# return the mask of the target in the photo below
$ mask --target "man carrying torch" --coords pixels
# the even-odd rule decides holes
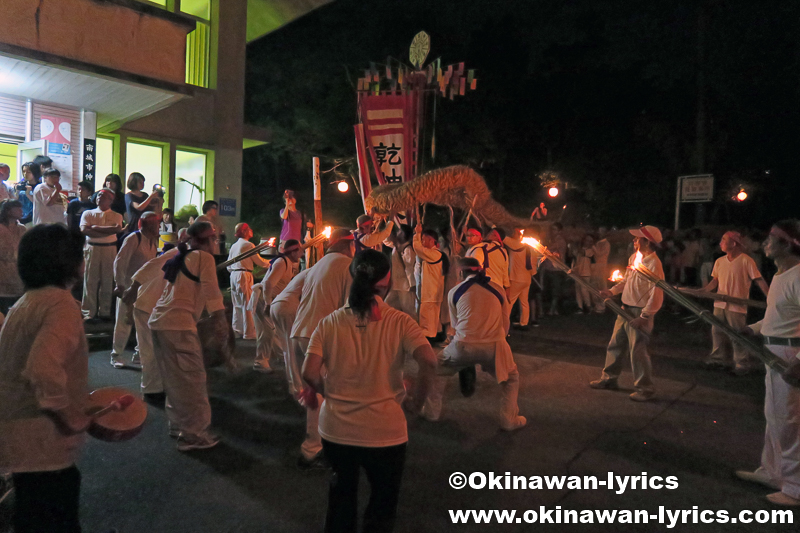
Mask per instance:
[[[647,347],[654,323],[654,317],[663,304],[663,291],[634,268],[637,264],[643,264],[660,279],[664,279],[662,264],[654,251],[662,239],[661,231],[653,226],[644,226],[630,231],[634,238],[634,246],[636,253],[629,258],[629,265],[623,279],[609,290],[600,291],[603,297],[608,298],[621,293],[623,308],[636,318],[630,321],[618,315],[607,351],[605,365],[600,379],[589,383],[591,388],[617,390],[618,386],[617,382],[624,362],[624,347],[628,346],[634,378],[635,393],[630,394],[630,399],[636,401],[649,401],[655,394],[652,378],[652,368]]]

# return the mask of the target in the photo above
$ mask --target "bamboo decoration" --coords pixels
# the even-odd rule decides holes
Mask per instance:
[[[720,329],[734,341],[745,347],[763,362],[781,374],[785,381],[792,386],[800,388],[800,382],[785,374],[788,367],[787,363],[765,348],[737,331],[726,323],[719,320],[709,311],[700,307],[696,303],[664,281],[658,278],[655,274],[642,264],[634,264],[633,268],[662,290],[674,300],[704,321]]]
[[[570,268],[544,246],[536,239],[529,237],[524,237],[521,242],[532,247],[538,252],[548,259],[555,267],[564,272],[577,283],[588,289],[591,293],[603,302],[608,307],[624,320],[629,323],[636,318],[618,304],[611,298],[604,298],[598,289],[597,289],[588,282],[576,274],[572,272]],[[647,333],[641,330],[637,330],[641,334],[648,336]]]
[[[221,270],[235,263],[252,256],[269,247],[275,246],[268,241],[260,244],[249,250],[248,250],[237,256],[217,265],[217,270]],[[326,240],[330,238],[332,229],[330,226],[326,226],[323,232],[320,233],[311,239],[301,244],[301,249],[305,250],[310,247],[320,245]]]
[[[748,299],[739,298],[723,294],[685,287],[676,288],[677,291],[699,298],[705,298],[717,301],[722,301],[739,305],[748,306],[757,308],[766,309],[767,305],[766,302]]]

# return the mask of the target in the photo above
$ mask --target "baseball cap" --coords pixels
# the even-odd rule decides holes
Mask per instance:
[[[662,241],[662,235],[660,230],[654,226],[649,225],[634,229],[629,230],[631,234],[637,237],[641,237],[646,239],[651,242],[658,244]]]

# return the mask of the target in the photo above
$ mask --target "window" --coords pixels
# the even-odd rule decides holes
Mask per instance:
[[[128,176],[133,172],[140,172],[145,178],[145,187],[143,190],[149,194],[152,190],[153,185],[162,183],[163,161],[163,148],[160,146],[132,142],[128,142],[126,154],[126,171]],[[125,187],[127,180],[127,176],[121,176],[123,184],[127,193],[127,187]]]
[[[180,7],[181,12],[206,20],[210,20],[210,0],[181,0]]]
[[[175,187],[175,208],[176,212],[186,205],[195,205],[200,214],[202,205],[207,198],[206,189],[208,184],[207,175],[207,157],[206,153],[176,150]],[[213,190],[209,196],[213,198]]]

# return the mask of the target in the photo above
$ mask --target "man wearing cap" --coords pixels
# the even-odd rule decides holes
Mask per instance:
[[[511,349],[506,339],[509,327],[509,304],[501,287],[486,276],[479,262],[472,257],[459,260],[459,268],[462,281],[449,292],[448,301],[452,324],[456,331],[453,340],[439,355],[439,364],[436,381],[430,390],[423,411],[423,416],[430,421],[438,421],[441,415],[443,394],[446,387],[446,377],[463,368],[473,368],[477,364],[481,365],[482,370],[493,375],[502,388],[502,399],[500,411],[500,425],[503,430],[511,431],[524,427],[527,421],[525,417],[519,415],[518,401],[519,375]]]
[[[438,233],[433,230],[423,230],[422,225],[417,223],[413,239],[413,248],[417,258],[415,273],[417,283],[418,307],[418,321],[426,336],[431,341],[438,335],[441,326],[440,319],[440,309],[444,294],[445,276],[449,266],[447,256],[438,249]]]
[[[471,246],[464,256],[477,259],[487,276],[494,282],[501,286],[505,292],[507,297],[510,293],[510,287],[508,255],[503,245],[504,232],[498,228],[493,228],[487,232],[485,241]]]
[[[354,237],[350,230],[339,228],[332,233],[327,252],[310,270],[304,281],[302,294],[291,333],[292,347],[301,369],[311,336],[319,323],[327,316],[344,305],[347,300],[352,279],[349,269],[354,253]],[[301,447],[301,456],[298,461],[298,468],[307,469],[322,466],[321,458],[322,444],[318,429],[319,407],[313,408],[306,405],[307,422],[306,437]],[[319,402],[323,401],[320,395]]]
[[[728,231],[723,236],[720,242],[720,248],[726,255],[716,260],[712,273],[712,279],[703,290],[743,299],[748,299],[750,291],[751,283],[755,283],[766,297],[770,288],[759,272],[754,259],[745,253],[740,232]],[[744,375],[760,368],[760,363],[741,346],[732,342],[727,335],[716,327],[712,327],[713,349],[705,365],[712,367],[732,368],[735,374]],[[737,330],[743,329],[746,324],[747,306],[721,301],[714,301],[714,316]]]
[[[389,236],[395,223],[391,221],[386,222],[384,228],[373,232],[373,218],[369,215],[364,214],[357,218],[357,225],[358,229],[354,232],[355,250],[356,253],[364,249],[370,248],[378,251],[382,251],[382,244]]]
[[[590,383],[590,388],[618,390],[617,381],[622,370],[626,345],[629,351],[634,379],[635,392],[630,395],[630,399],[636,401],[649,401],[655,394],[652,378],[652,369],[647,347],[649,336],[653,329],[654,317],[663,304],[663,291],[634,269],[633,265],[641,263],[660,279],[664,279],[662,264],[655,252],[655,248],[662,239],[660,230],[652,225],[630,230],[634,238],[635,253],[631,256],[623,279],[609,290],[600,291],[603,297],[608,298],[621,293],[623,307],[636,318],[629,323],[618,315],[607,351],[605,365],[600,379]]]
[[[767,299],[767,308],[764,319],[746,328],[744,333],[763,336],[763,345],[787,366],[783,373],[770,366],[766,369],[765,386],[766,390],[764,414],[766,419],[765,437],[760,466],[755,472],[737,471],[736,476],[742,479],[760,484],[777,491],[766,496],[772,504],[800,507],[800,388],[796,387],[800,379],[800,285],[800,221],[791,219],[777,222],[772,227],[763,247],[766,257],[774,261],[777,271],[772,280]]]
[[[254,280],[252,274],[254,266],[266,267],[268,263],[256,253],[228,266],[227,268],[230,273],[231,298],[233,307],[232,327],[236,336],[246,339],[256,339],[256,334],[252,311],[248,308]],[[235,226],[235,235],[238,239],[231,247],[228,259],[232,259],[256,247],[250,240],[253,236],[253,232],[247,223],[240,223]]]
[[[274,297],[282,292],[299,270],[299,259],[303,252],[301,245],[297,240],[289,239],[284,243],[282,252],[270,262],[269,268],[261,283],[255,284],[248,305],[248,309],[255,314],[257,341],[256,357],[253,366],[254,370],[266,373],[272,373],[270,361],[282,355],[286,348],[282,337],[275,335],[275,327],[269,315],[269,308]]]

